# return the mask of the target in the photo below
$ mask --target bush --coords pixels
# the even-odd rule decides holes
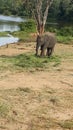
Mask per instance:
[[[59,28],[57,34],[61,35],[62,36],[70,36],[68,35],[73,36],[73,27],[62,27],[60,30]]]
[[[52,32],[56,33],[57,35],[66,36],[73,36],[73,26],[69,26],[59,27],[59,24],[58,26],[54,26],[56,27],[52,26],[46,27],[46,30]]]
[[[34,20],[28,20],[25,22],[23,22],[19,24],[20,29],[21,31],[30,32],[36,32],[36,25]]]

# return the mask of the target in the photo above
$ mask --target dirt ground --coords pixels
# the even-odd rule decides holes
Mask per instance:
[[[7,130],[73,130],[73,45],[57,44],[54,51],[54,54],[62,57],[60,65],[56,67],[50,67],[48,71],[47,70],[41,71],[36,71],[33,73],[28,71],[20,72],[13,72],[7,71],[0,73],[0,101],[2,101],[7,104],[8,104],[9,108],[9,113],[8,111],[8,115],[4,116],[6,117],[0,116],[0,130],[6,129]],[[10,44],[7,49],[7,46],[0,47],[0,56],[4,55],[9,56],[17,55],[20,54],[28,52],[28,53],[33,52],[35,53],[35,43],[19,43],[17,44]]]

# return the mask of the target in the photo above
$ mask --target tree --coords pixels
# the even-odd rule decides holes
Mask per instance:
[[[54,0],[53,4],[52,5],[49,10],[48,17],[47,21],[53,20],[51,21],[57,20],[57,16],[59,12],[59,10],[60,0]]]
[[[59,8],[59,12],[57,17],[59,22],[61,21],[62,23],[62,21],[65,22],[73,22],[73,0],[60,0]]]
[[[24,5],[28,5],[25,7],[28,7],[26,8],[30,10],[30,13],[31,11],[36,21],[37,25],[37,30],[39,34],[42,34],[44,31],[45,26],[48,14],[48,11],[50,7],[54,0],[32,0],[32,3],[31,0],[25,0],[24,3]]]

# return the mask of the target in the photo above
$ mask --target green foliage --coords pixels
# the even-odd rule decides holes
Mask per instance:
[[[22,16],[33,17],[33,14],[34,10],[33,12],[34,8],[34,5],[36,5],[36,2],[33,0],[32,2],[30,1],[26,2],[22,0],[0,0],[0,14],[11,15],[17,15]],[[54,1],[51,7],[50,8],[48,16],[48,22],[50,18],[55,19],[57,19],[59,21],[73,22],[73,1],[71,0],[54,0]],[[46,5],[45,6],[46,1],[44,0],[43,1],[44,5],[43,3],[42,13],[45,9]]]
[[[53,19],[57,19],[57,16],[59,12],[59,8],[60,0],[54,0],[52,5],[49,10],[48,19],[49,22],[50,18]]]
[[[57,41],[60,43],[69,44],[73,42],[73,37],[69,36],[64,36],[58,35],[57,37]]]
[[[28,41],[32,42],[30,41],[36,41],[36,36],[31,35],[32,32],[34,34],[36,31],[36,25],[34,20],[29,20],[27,21],[23,23],[23,22],[19,24],[20,30],[21,31],[16,32],[12,32],[12,35],[16,37],[19,37],[20,39],[20,41],[25,41],[30,42]]]
[[[63,36],[70,36],[68,35],[73,36],[73,27],[63,27],[59,29],[58,30],[57,34]]]
[[[36,30],[36,25],[34,20],[27,20],[27,21],[23,23],[23,22],[19,24],[20,29],[21,31],[30,32],[35,32]]]
[[[22,15],[20,16],[25,15],[25,13],[23,9],[23,5],[24,7],[22,0],[0,0],[0,14],[11,15]]]
[[[69,0],[60,0],[59,9],[57,19],[60,21],[65,21],[68,22],[66,21],[70,22],[73,21],[73,1]]]

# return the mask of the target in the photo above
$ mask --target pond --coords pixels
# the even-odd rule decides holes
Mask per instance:
[[[18,23],[12,22],[6,22],[2,21],[4,22],[0,21],[0,32],[10,31],[9,32],[19,31],[20,29],[18,25]]]
[[[19,38],[11,36],[7,36],[9,37],[0,37],[0,46],[1,46],[11,43],[15,43],[19,41]]]
[[[19,25],[18,27],[19,22],[24,22],[24,19],[23,19],[19,17],[8,16],[0,15],[0,32],[6,32],[4,31],[12,32],[20,30]],[[0,37],[0,46],[11,43],[16,42],[20,39],[15,37],[14,37],[8,34],[6,37]]]

